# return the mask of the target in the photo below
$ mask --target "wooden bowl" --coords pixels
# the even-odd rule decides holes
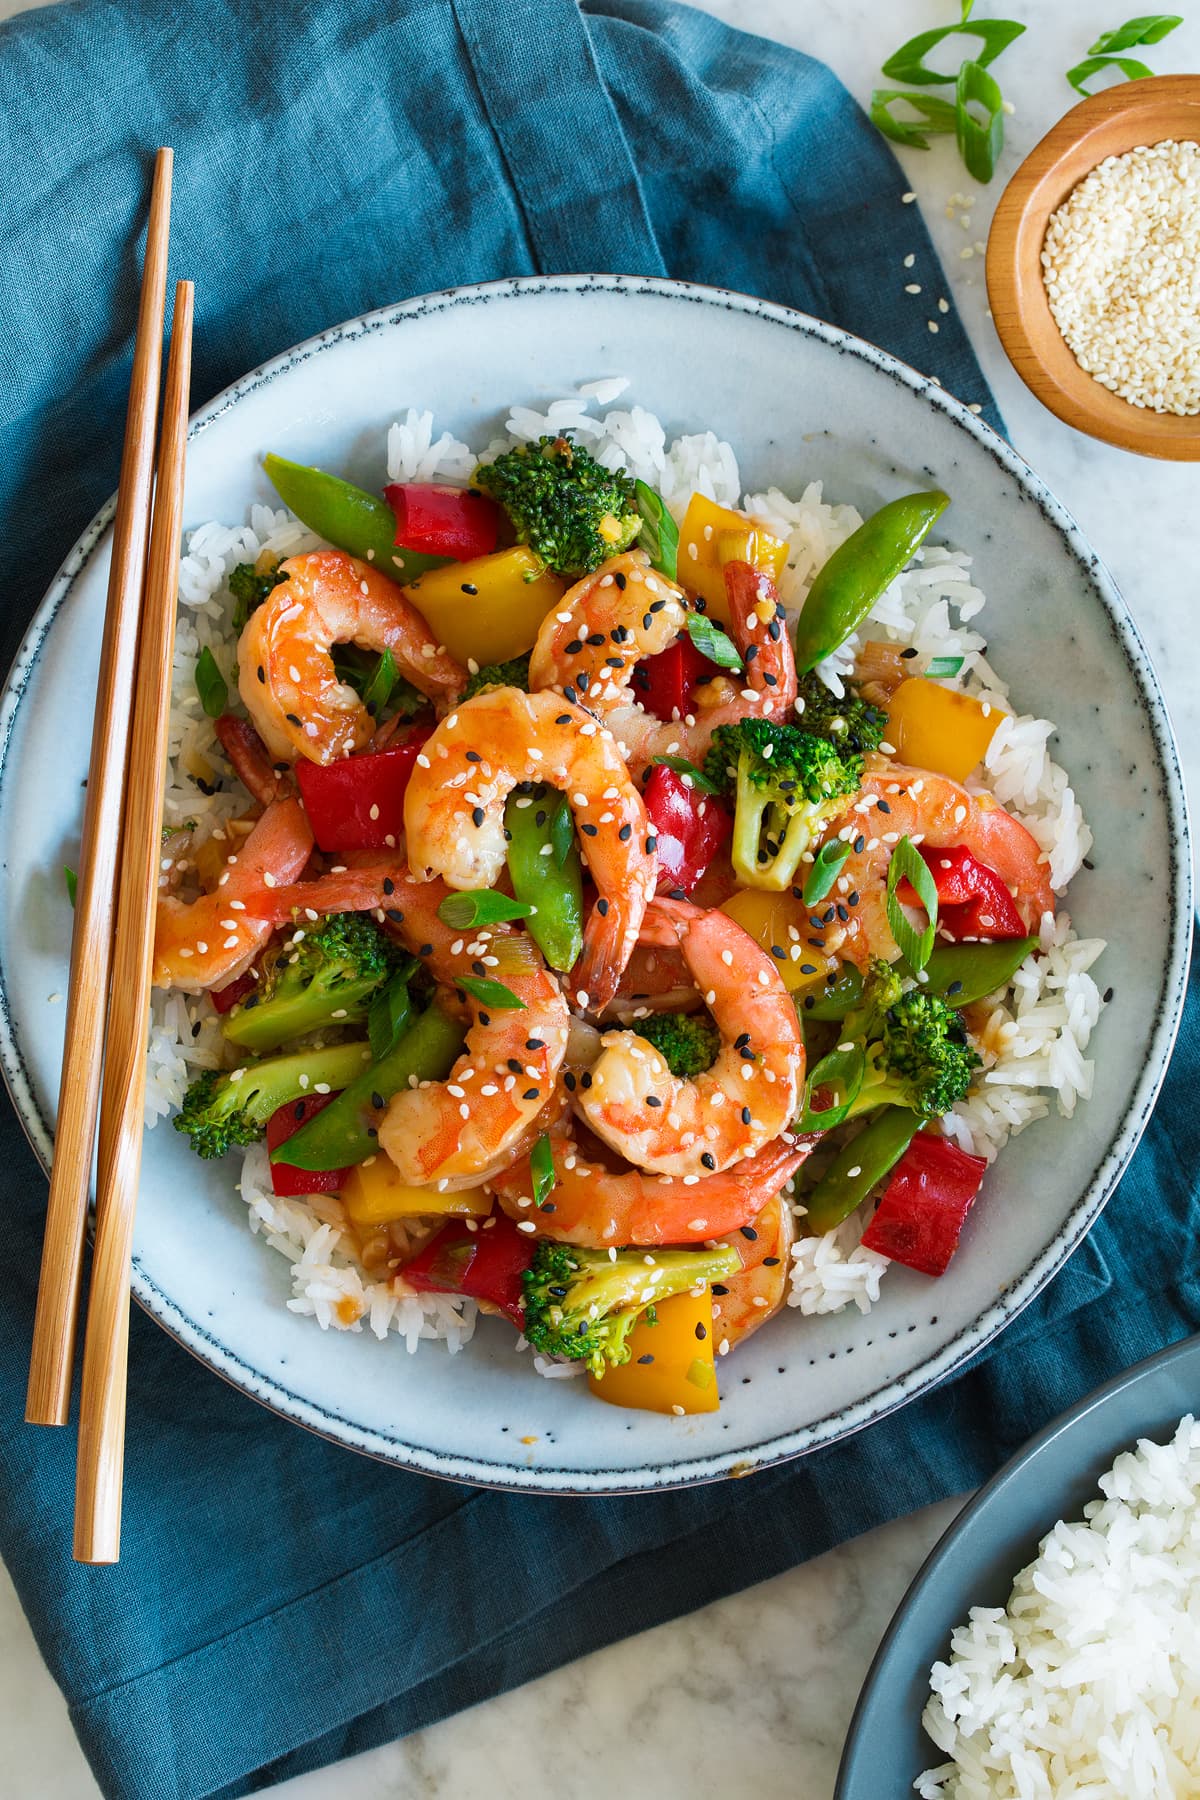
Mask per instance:
[[[1137,407],[1106,389],[1076,363],[1053,318],[1044,286],[1040,259],[1049,219],[1074,187],[1105,158],[1168,139],[1200,141],[1200,76],[1184,75],[1135,80],[1100,92],[1073,108],[1034,148],[1003,191],[989,234],[986,273],[991,311],[1002,344],[1015,369],[1037,398],[1064,422],[1096,438],[1140,454],[1179,460],[1200,460],[1200,417],[1161,413]]]

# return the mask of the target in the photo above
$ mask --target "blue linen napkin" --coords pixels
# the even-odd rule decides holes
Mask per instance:
[[[656,0],[391,0],[202,0],[166,18],[153,0],[74,0],[0,27],[0,318],[1,657],[8,658],[63,552],[115,484],[135,303],[132,244],[142,224],[150,152],[162,140],[178,150],[172,265],[201,272],[194,392],[198,402],[278,349],[340,318],[412,293],[513,273],[600,269],[681,276],[760,294],[833,319],[932,373],[999,423],[954,313],[934,339],[900,297],[896,269],[915,252],[915,278],[936,287],[938,266],[895,162],[836,80],[818,62]],[[1040,1422],[1122,1366],[1200,1325],[1191,1171],[1200,1163],[1200,980],[1194,972],[1180,1051],[1141,1150],[1089,1242],[1003,1339],[1003,1352],[849,1442],[745,1482],[668,1495],[592,1501],[523,1498],[435,1482],[369,1463],[279,1420],[215,1379],[139,1313],[133,1321],[123,1563],[108,1571],[69,1562],[73,1437],[23,1426],[23,1397],[45,1186],[12,1115],[0,1120],[0,1182],[12,1250],[0,1310],[0,1547],[104,1793],[136,1800],[229,1800],[435,1721],[616,1638],[702,1605],[898,1514],[978,1483]]]

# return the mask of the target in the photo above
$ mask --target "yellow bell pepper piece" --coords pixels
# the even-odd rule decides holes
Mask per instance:
[[[970,696],[925,678],[906,679],[894,692],[888,706],[887,742],[893,746],[898,761],[944,774],[961,782],[978,766],[1005,714]]]
[[[727,557],[739,546],[751,548],[754,565],[777,582],[786,562],[789,547],[741,512],[723,507],[697,491],[692,496],[681,527],[678,555],[678,578],[680,583],[706,600],[709,614],[722,624],[730,623],[721,555],[723,548]],[[752,537],[748,546],[746,540],[748,531]]]
[[[773,957],[785,986],[792,993],[815,991],[823,985],[825,976],[835,961],[806,943],[805,939],[813,933],[808,921],[811,910],[790,891],[774,892],[759,889],[741,889],[722,905],[721,910],[734,920],[770,955],[777,948],[785,952],[783,958]],[[791,929],[799,934],[797,939],[790,935]]]
[[[406,1184],[388,1157],[379,1154],[352,1168],[341,1190],[342,1203],[352,1223],[359,1227],[380,1225],[400,1218],[436,1215],[483,1217],[491,1213],[492,1197],[481,1189],[467,1189],[451,1192]]]
[[[544,618],[566,590],[566,583],[547,569],[527,546],[517,546],[463,562],[457,562],[426,571],[403,590],[443,646],[464,664],[471,658],[480,666],[506,661],[531,649]]]
[[[610,1368],[601,1377],[587,1376],[591,1393],[614,1405],[667,1413],[697,1413],[718,1411],[719,1399],[714,1360],[711,1294],[706,1286],[703,1295],[679,1294],[657,1304],[654,1325],[642,1317],[629,1334],[630,1361]]]

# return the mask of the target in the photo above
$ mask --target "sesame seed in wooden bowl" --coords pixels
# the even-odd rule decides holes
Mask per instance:
[[[1071,110],[1030,153],[1002,194],[989,235],[986,270],[991,312],[1004,349],[1026,385],[1060,420],[1090,435],[1136,453],[1178,460],[1200,460],[1200,76],[1182,75],[1138,80],[1098,93]]]

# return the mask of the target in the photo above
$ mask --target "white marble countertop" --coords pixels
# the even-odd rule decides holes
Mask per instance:
[[[434,1800],[451,1793],[515,1800],[528,1791],[527,1744],[536,1733],[548,1754],[560,1800],[579,1800],[594,1790],[596,1768],[612,1769],[612,1744],[620,1744],[623,1790],[706,1796],[746,1793],[828,1800],[857,1692],[879,1639],[912,1574],[958,1508],[950,1501],[890,1525],[747,1592],[609,1649],[431,1729],[356,1759],[354,1774],[359,1800]],[[1190,656],[1167,656],[1167,643],[1195,641],[1194,519],[1199,476],[1194,466],[1145,461],[1074,434],[1038,405],[1011,372],[989,321],[981,260],[960,254],[985,234],[1003,179],[976,191],[945,139],[928,152],[902,155],[943,259],[948,280],[1017,446],[1077,518],[1123,589],[1163,679],[1193,793],[1200,791],[1200,688]],[[0,1572],[0,1793],[24,1800],[93,1800],[99,1792],[70,1731],[64,1703],[41,1663],[7,1576]],[[862,102],[877,82],[879,61],[908,36],[958,14],[949,0],[699,0],[731,24],[796,45],[826,60]],[[1095,33],[1137,9],[1114,0],[1107,11],[1092,0],[1009,0],[997,10],[1032,27],[1004,58],[1002,85],[1015,102],[1002,178],[1073,101],[1061,72],[1082,56]],[[1162,73],[1200,67],[1200,18],[1195,16],[1149,56]],[[280,1787],[282,1800],[332,1800],[346,1790],[347,1772],[334,1767]],[[954,192],[978,193],[969,233],[945,213]],[[0,0],[0,18],[22,7]]]

